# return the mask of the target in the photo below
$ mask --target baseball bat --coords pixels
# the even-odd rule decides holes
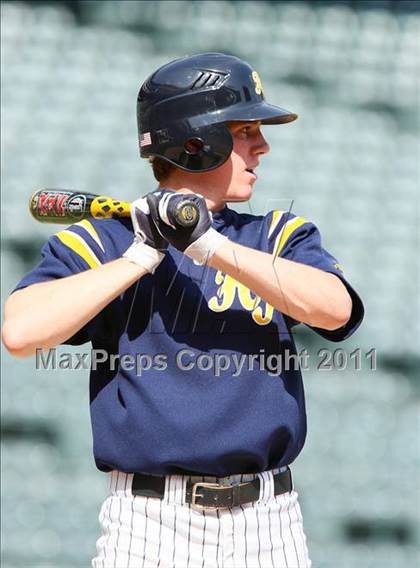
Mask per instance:
[[[45,223],[71,224],[90,217],[98,219],[106,219],[124,217],[130,217],[130,203],[118,200],[107,196],[66,189],[39,189],[32,194],[29,201],[29,210],[35,220]],[[166,203],[165,216],[171,225],[183,227],[192,227],[196,225],[199,219],[199,211],[197,205],[185,195],[175,195]]]

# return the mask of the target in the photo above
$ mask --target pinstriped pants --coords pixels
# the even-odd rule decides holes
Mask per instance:
[[[99,519],[102,533],[96,544],[97,554],[92,561],[92,568],[199,568],[310,568],[311,564],[308,555],[297,492],[293,491],[274,497],[273,476],[279,469],[257,474],[234,475],[222,480],[232,483],[254,479],[256,475],[260,478],[260,497],[258,501],[230,509],[198,511],[185,502],[185,487],[188,480],[195,482],[216,482],[214,477],[194,477],[171,475],[166,478],[165,494],[163,500],[132,495],[131,486],[133,475],[115,471],[110,474],[110,491],[101,508]]]

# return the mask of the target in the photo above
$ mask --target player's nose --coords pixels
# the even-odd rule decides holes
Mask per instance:
[[[254,147],[254,153],[258,155],[262,155],[268,153],[270,150],[270,146],[263,135],[261,131],[259,131]]]

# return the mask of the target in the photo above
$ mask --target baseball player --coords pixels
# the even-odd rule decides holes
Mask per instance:
[[[110,476],[110,491],[100,511],[101,534],[92,567],[250,567],[302,568],[310,566],[297,492],[293,489],[290,466],[305,445],[306,425],[304,394],[299,365],[287,364],[289,354],[296,355],[292,327],[303,322],[329,341],[342,341],[355,331],[364,316],[362,302],[343,276],[337,260],[322,248],[319,231],[309,220],[279,209],[264,215],[239,214],[226,204],[250,200],[260,162],[270,149],[261,131],[263,125],[289,123],[298,116],[266,102],[259,76],[251,66],[236,57],[212,52],[174,60],[153,73],[143,84],[138,96],[139,153],[150,160],[159,187],[132,203],[131,219],[84,220],[54,234],[43,247],[41,263],[20,282],[6,304],[3,339],[10,352],[24,357],[63,343],[78,345],[91,341],[93,352],[90,386],[90,402],[94,455],[97,467]],[[182,228],[170,220],[168,210],[185,193],[198,212],[195,224]]]

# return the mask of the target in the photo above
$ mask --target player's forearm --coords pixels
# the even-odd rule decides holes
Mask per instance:
[[[24,357],[34,355],[37,348],[46,349],[53,347],[69,339],[113,300],[146,273],[145,269],[125,259],[121,258],[97,268],[64,278],[32,285],[11,295],[5,305],[5,315],[2,336],[6,348],[15,356]]]
[[[228,241],[219,248],[209,261],[209,265],[228,274],[243,284],[270,304],[279,311],[301,322],[324,329],[331,330],[341,327],[348,321],[351,313],[352,301],[344,285],[336,276],[306,265],[280,258],[275,259],[269,254],[237,244],[232,241]]]

